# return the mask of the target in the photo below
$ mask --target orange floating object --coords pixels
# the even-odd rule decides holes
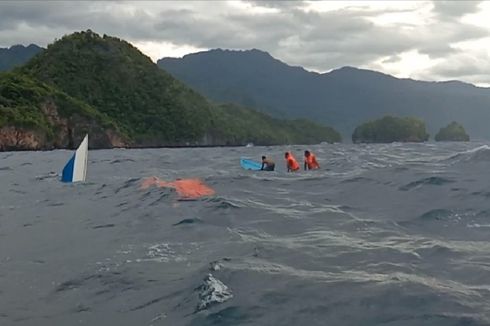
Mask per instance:
[[[146,189],[152,186],[160,187],[174,188],[182,199],[196,199],[207,196],[211,196],[215,194],[214,190],[206,185],[199,179],[182,179],[176,180],[172,182],[167,182],[160,179],[156,177],[151,177],[144,179],[141,183],[140,189]]]

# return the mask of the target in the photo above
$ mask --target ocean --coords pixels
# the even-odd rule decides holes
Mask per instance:
[[[490,147],[483,142],[441,143],[368,145],[328,144],[312,146],[170,149],[94,150],[89,152],[87,182],[80,184],[59,183],[59,173],[73,152],[64,150],[41,152],[0,152],[0,325],[66,326],[75,325],[364,325],[490,325]],[[216,196],[183,202],[171,188],[140,189],[141,180],[149,175],[170,181],[180,178],[198,178],[216,191]],[[283,153],[290,149],[299,160],[305,148],[315,153],[321,165],[321,170],[285,173]],[[276,160],[277,172],[254,172],[242,170],[239,164],[240,157],[259,159],[264,154]]]

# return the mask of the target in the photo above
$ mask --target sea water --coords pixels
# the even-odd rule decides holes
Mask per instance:
[[[68,151],[0,153],[0,325],[118,325],[490,325],[490,147],[482,142],[370,145],[327,144],[312,146],[172,149],[90,150],[86,184],[59,183],[59,172],[72,154]],[[141,180],[149,175],[170,181],[180,178],[200,178],[216,191],[216,196],[194,201],[180,201],[176,192],[165,188],[139,189]],[[286,174],[283,154],[289,149],[300,159],[305,148],[315,153],[321,165],[321,170]],[[259,160],[263,154],[276,160],[276,172],[256,172],[241,170],[239,163],[240,156]]]

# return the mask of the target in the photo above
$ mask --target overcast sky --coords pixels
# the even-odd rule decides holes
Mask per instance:
[[[427,80],[441,80],[456,79],[484,86],[490,86],[490,2],[470,1],[338,1],[241,1],[168,1],[162,2],[122,1],[116,2],[32,1],[0,1],[0,47],[33,43],[44,46],[65,34],[86,29],[126,39],[155,60],[167,56],[181,56],[188,53],[215,48],[240,49],[260,49],[291,65],[299,65],[311,70],[324,72],[346,65],[378,70],[396,76]]]

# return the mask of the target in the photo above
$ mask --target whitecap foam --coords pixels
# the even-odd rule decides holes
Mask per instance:
[[[222,303],[234,297],[230,289],[223,283],[219,279],[214,278],[212,274],[208,274],[206,278],[203,280],[203,284],[199,288],[200,291],[199,296],[200,301],[197,309],[198,311],[207,309],[209,307],[216,304]]]

